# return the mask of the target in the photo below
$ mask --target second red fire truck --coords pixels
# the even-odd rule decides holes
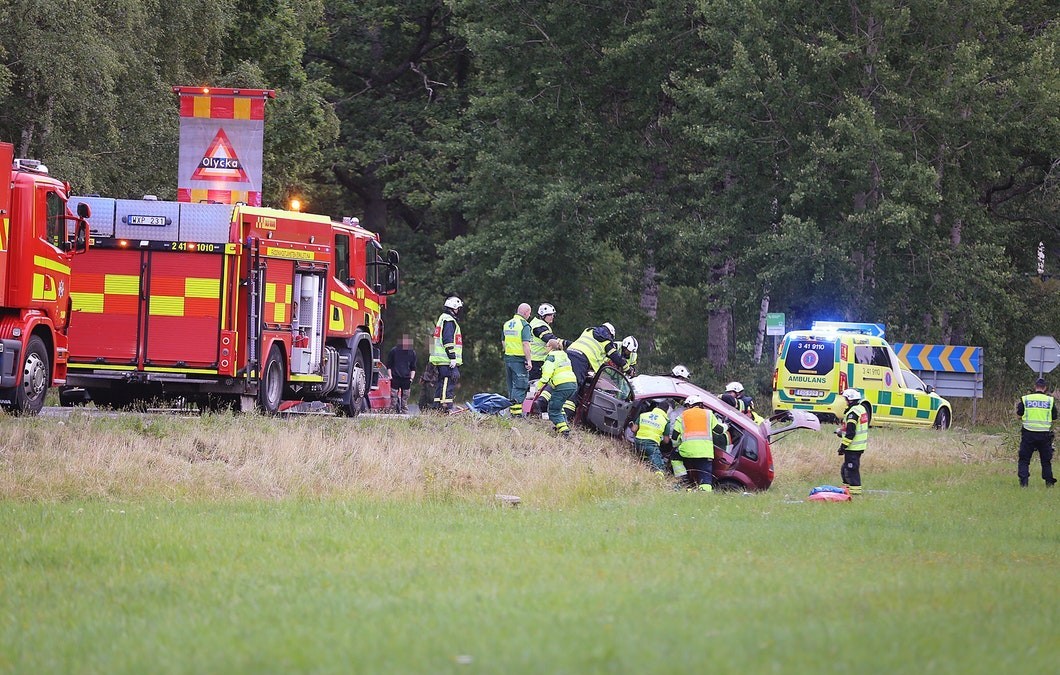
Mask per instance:
[[[87,205],[78,205],[76,217],[67,209],[68,183],[54,179],[39,161],[14,158],[14,146],[0,142],[0,407],[16,414],[36,414],[42,409],[49,386],[65,384],[67,372],[67,329],[70,318],[70,274],[75,254],[84,252],[87,244]]]
[[[74,263],[68,385],[83,388],[98,405],[122,406],[179,397],[205,408],[257,408],[272,415],[284,400],[327,401],[351,416],[364,407],[373,372],[373,349],[384,337],[380,315],[387,296],[398,291],[398,254],[391,250],[385,257],[377,235],[359,226],[354,218],[337,223],[326,216],[240,205],[77,197],[70,201],[90,206],[91,249]]]

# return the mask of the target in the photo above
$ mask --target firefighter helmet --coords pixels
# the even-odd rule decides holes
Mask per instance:
[[[454,311],[458,311],[462,308],[464,304],[459,298],[455,296],[450,296],[444,303],[444,307]]]
[[[687,407],[692,407],[698,405],[705,405],[706,401],[701,395],[694,394],[687,397],[684,401],[684,405]]]
[[[732,391],[738,394],[743,392],[744,388],[742,384],[738,381],[734,381],[726,385],[726,391]]]
[[[857,401],[861,399],[861,394],[857,389],[849,388],[842,392],[842,396],[849,401]]]
[[[556,313],[554,306],[548,303],[542,303],[539,307],[537,311],[538,316],[543,318],[549,315],[555,315]]]
[[[627,336],[622,340],[621,345],[625,350],[631,353],[638,351],[639,345],[637,339],[633,336]]]
[[[676,377],[682,378],[686,378],[690,377],[690,372],[685,366],[681,365],[676,365],[672,370],[672,375]]]
[[[602,323],[602,327],[606,329],[610,335],[611,338],[613,339],[616,335],[614,326],[609,322]]]

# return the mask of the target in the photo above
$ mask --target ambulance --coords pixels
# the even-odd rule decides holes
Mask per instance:
[[[848,388],[858,389],[872,408],[872,426],[931,427],[948,429],[952,420],[951,404],[906,369],[886,340],[880,337],[845,331],[812,330],[789,332],[783,337],[773,378],[773,410],[802,410],[814,413],[824,421],[839,421],[846,406],[840,392]]]

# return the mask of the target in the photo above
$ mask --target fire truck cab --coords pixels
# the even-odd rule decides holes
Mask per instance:
[[[43,164],[36,160],[14,159],[14,145],[0,142],[0,407],[17,414],[37,414],[43,406],[48,386],[65,384],[67,373],[67,329],[70,318],[70,267],[74,254],[84,252],[88,243],[86,218],[91,214],[87,205],[78,205],[76,217],[68,209],[69,184],[52,178]]]
[[[352,415],[362,409],[372,377],[374,346],[384,338],[380,314],[387,296],[398,291],[398,256],[393,250],[384,258],[377,234],[360,227],[355,218],[336,223],[326,216],[240,205],[77,197],[76,202],[90,205],[92,251],[79,258],[74,269],[69,386],[83,388],[97,405],[120,407],[180,397],[205,409],[256,407],[267,414],[277,413],[283,400],[325,401]]]

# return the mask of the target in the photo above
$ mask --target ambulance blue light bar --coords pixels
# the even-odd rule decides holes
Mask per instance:
[[[814,321],[810,330],[853,333],[885,338],[885,324],[871,323],[845,322],[824,321]]]

